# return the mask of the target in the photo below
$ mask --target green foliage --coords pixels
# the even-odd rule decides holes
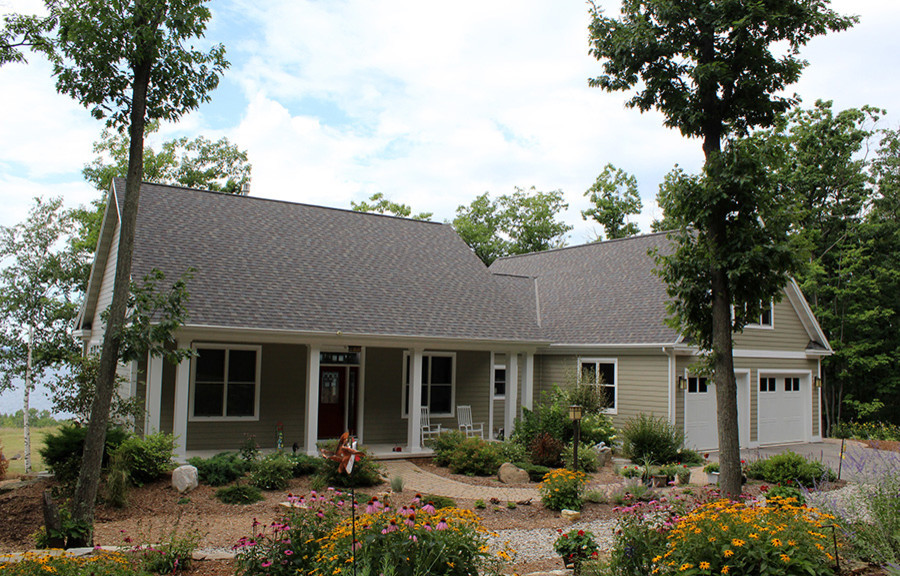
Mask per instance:
[[[623,485],[616,488],[609,494],[609,501],[613,504],[619,506],[629,506],[639,502],[650,502],[659,498],[659,493],[642,481],[637,479],[629,478]]]
[[[521,418],[517,420],[511,439],[515,442],[530,449],[536,439],[542,434],[546,434],[565,443],[570,443],[574,435],[573,423],[568,417],[568,407],[574,403],[583,406],[583,417],[581,423],[581,437],[583,442],[591,444],[604,443],[612,447],[616,440],[616,430],[610,417],[601,411],[606,404],[596,386],[586,385],[574,380],[569,386],[564,387],[554,386],[550,392],[545,391],[533,410],[523,409]],[[558,460],[545,465],[558,465]],[[532,460],[536,464],[543,463]]]
[[[604,413],[589,413],[584,415],[581,422],[581,440],[586,443],[596,445],[602,443],[613,448],[618,437],[618,432],[613,424],[611,417]]]
[[[199,546],[202,536],[198,530],[193,527],[182,529],[181,524],[181,516],[178,516],[171,529],[159,543],[143,543],[136,549],[144,569],[149,572],[163,576],[190,570],[193,554]]]
[[[793,486],[776,485],[768,488],[765,493],[766,501],[767,505],[772,506],[777,506],[785,502],[790,502],[794,504],[804,505],[806,500],[801,490]]]
[[[887,422],[840,422],[833,427],[832,432],[832,436],[838,438],[848,438],[862,440],[900,441],[900,426]]]
[[[411,207],[405,204],[397,203],[385,198],[383,193],[374,193],[370,198],[368,202],[364,201],[359,203],[351,201],[352,210],[359,212],[363,212],[394,215],[395,216],[417,220],[430,220],[434,213],[426,212],[413,215]]]
[[[607,164],[590,188],[583,194],[589,197],[592,207],[581,212],[583,219],[592,219],[604,228],[606,239],[617,239],[635,235],[641,232],[635,222],[626,222],[629,216],[639,214],[643,206],[640,197],[636,178],[611,164]]]
[[[542,504],[552,510],[581,510],[584,488],[587,483],[587,476],[582,472],[574,472],[564,469],[556,469],[548,473],[544,478],[539,488]]]
[[[583,472],[590,473],[596,472],[599,468],[599,455],[592,445],[582,442],[579,446],[578,454],[579,460],[579,464],[578,469]],[[562,458],[566,468],[573,469],[574,460],[574,443],[565,446],[562,454]]]
[[[29,408],[29,420],[30,426],[37,428],[44,427],[51,427],[62,423],[57,420],[49,410],[38,410],[34,408]],[[7,428],[22,428],[24,424],[24,414],[21,409],[12,414],[0,414],[0,427]]]
[[[434,455],[434,461],[437,466],[448,466],[450,462],[451,456],[456,449],[466,438],[465,433],[457,430],[451,430],[449,431],[444,431],[432,440],[432,448]]]
[[[603,492],[595,490],[591,490],[586,492],[583,498],[585,502],[589,502],[597,504],[604,504],[608,502],[608,496]]]
[[[263,500],[264,498],[260,489],[255,486],[244,484],[236,484],[218,489],[215,493],[217,499],[226,504],[239,505],[251,504]]]
[[[575,565],[576,572],[580,572],[580,567],[582,563],[591,558],[597,558],[599,547],[594,538],[594,533],[580,529],[573,529],[565,533],[558,529],[560,535],[554,543],[554,549],[564,560],[567,564],[571,563]]]
[[[223,452],[206,459],[195,457],[189,459],[188,463],[196,467],[200,481],[213,486],[223,486],[232,482],[243,476],[250,468],[250,464],[241,459],[238,453],[232,452]]]
[[[245,436],[240,448],[240,454],[242,459],[249,464],[257,460],[260,452],[259,447],[254,435],[249,434]]]
[[[426,494],[421,498],[421,502],[425,504],[431,504],[435,509],[452,508],[456,506],[456,503],[454,499],[448,497],[432,494]]]
[[[803,486],[810,487],[824,480],[834,481],[837,475],[821,462],[807,459],[800,455],[791,451],[784,452],[767,458],[754,461],[746,465],[744,471],[748,478],[762,480],[768,483],[789,485],[796,483]]]
[[[130,485],[130,481],[128,467],[127,463],[121,450],[117,450],[111,456],[109,469],[107,473],[105,488],[105,500],[117,508],[124,508],[127,504],[128,492]]]
[[[452,472],[460,474],[483,476],[495,475],[502,462],[501,452],[496,444],[476,437],[464,439],[452,452],[449,459],[449,467]]]
[[[529,475],[530,480],[533,482],[540,482],[546,474],[550,472],[551,468],[543,466],[532,464],[528,462],[518,461],[520,462],[513,462],[514,465],[526,471]]]
[[[35,535],[35,542],[36,548],[41,549],[49,548],[51,544],[61,545],[66,549],[72,547],[74,543],[83,541],[86,537],[90,535],[92,528],[89,524],[74,519],[68,506],[61,506],[58,510],[60,521],[60,530],[52,529],[48,531],[45,527],[41,527]]]
[[[320,488],[329,487],[336,487],[340,488],[376,486],[382,483],[380,464],[368,455],[368,451],[364,446],[358,449],[362,453],[355,463],[351,474],[339,473],[338,463],[329,459],[323,459],[318,472],[312,477],[313,485]]]
[[[4,564],[3,573],[10,576],[43,576],[49,574],[57,574],[67,576],[150,576],[134,555],[122,552],[97,551],[88,556],[48,556],[31,553],[26,553],[23,559],[19,562]]]
[[[703,472],[707,474],[720,472],[720,467],[718,462],[711,462],[703,467]]]
[[[170,470],[173,464],[172,458],[174,450],[175,440],[173,435],[160,432],[141,437],[137,436],[132,436],[123,441],[114,454],[120,457],[133,483],[139,486],[157,479]]]
[[[482,499],[477,499],[474,504],[474,507],[481,510],[486,509],[486,504],[484,500]]]
[[[403,491],[404,481],[403,476],[393,476],[390,480],[391,491],[397,493]]]
[[[496,443],[500,456],[503,462],[520,462],[526,460],[528,456],[528,453],[526,447],[510,439],[506,439],[504,441]]]
[[[506,503],[507,509],[508,509],[512,510],[517,508],[517,503],[514,501],[507,501],[507,505]]]
[[[54,432],[48,433],[44,441],[44,446],[38,449],[48,468],[61,484],[71,484],[76,480],[81,467],[84,444],[87,429],[66,423]],[[108,455],[115,451],[128,437],[128,433],[119,428],[109,428],[107,431],[104,452],[103,464],[106,465],[108,461]]]
[[[689,448],[681,448],[678,453],[677,462],[690,466],[698,466],[703,464],[705,460],[699,452]]]
[[[564,444],[560,440],[546,432],[542,432],[538,436],[534,438],[529,446],[531,461],[537,465],[543,466],[554,467],[560,465]]]
[[[533,186],[527,190],[517,187],[512,195],[503,195],[492,202],[487,192],[478,197],[468,206],[459,206],[452,224],[457,233],[485,264],[489,265],[499,257],[542,251],[564,245],[564,235],[573,228],[557,216],[569,207],[561,190],[546,192],[537,191]]]
[[[322,459],[319,457],[312,456],[300,452],[286,455],[293,464],[293,476],[296,477],[308,476],[316,473],[322,465]]]
[[[623,441],[622,445],[624,454],[633,461],[641,461],[648,460],[653,463],[664,464],[679,461],[679,453],[684,441],[684,435],[682,431],[662,417],[656,418],[651,415],[642,413],[629,419],[622,431]]]
[[[68,362],[68,370],[59,372],[48,383],[52,394],[53,410],[60,412],[67,412],[73,414],[73,420],[86,426],[89,419],[100,369],[100,359],[98,354],[88,354],[70,358]],[[130,398],[120,395],[121,384],[127,381],[126,378],[117,375],[115,389],[111,398],[110,416],[116,420],[140,419],[143,415],[142,400],[135,397]]]
[[[293,464],[290,459],[281,453],[274,453],[264,457],[253,463],[250,473],[250,482],[257,487],[266,490],[284,490],[293,476]]]

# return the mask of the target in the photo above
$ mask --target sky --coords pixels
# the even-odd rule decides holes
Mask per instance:
[[[600,230],[581,219],[580,212],[588,207],[584,193],[608,162],[637,176],[645,210],[636,220],[644,231],[659,213],[654,200],[661,180],[676,164],[693,173],[702,165],[700,143],[664,127],[661,115],[624,108],[627,95],[588,87],[588,79],[601,73],[601,64],[588,54],[588,7],[583,1],[497,0],[438,2],[423,0],[212,0],[213,16],[202,44],[224,43],[231,64],[209,102],[150,139],[151,145],[180,136],[226,137],[248,151],[253,170],[250,195],[345,208],[378,192],[420,211],[434,212],[434,220],[451,220],[457,207],[488,191],[493,198],[519,187],[563,191],[570,206],[564,218],[575,227],[567,241],[573,245],[593,240]],[[92,145],[104,128],[71,98],[56,93],[49,64],[36,55],[27,63],[0,67],[0,225],[9,226],[24,219],[33,196],[62,196],[69,206],[87,203],[98,195],[81,177],[81,168],[93,159]],[[814,38],[801,54],[811,63],[793,89],[809,107],[818,99],[834,99],[837,110],[869,104],[888,109],[878,126],[896,129],[900,123],[900,40],[895,28],[900,19],[900,3],[895,0],[834,0],[831,5],[842,14],[859,14],[861,21],[850,31]],[[0,0],[0,12],[36,12],[43,6],[39,0]],[[618,14],[618,0],[599,1],[609,15]]]

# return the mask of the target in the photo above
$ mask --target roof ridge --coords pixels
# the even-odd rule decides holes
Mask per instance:
[[[668,231],[653,232],[635,235],[624,238],[619,238],[574,245],[533,252],[522,254],[516,254],[499,257],[494,261],[505,260],[509,260],[517,258],[528,257],[543,254],[585,248],[602,245],[648,238],[655,236],[666,235],[672,231]]]
[[[444,225],[444,222],[429,220],[423,220],[386,214],[358,211],[351,209],[320,205],[302,202],[297,202],[280,199],[253,196],[203,189],[171,184],[141,181],[142,188],[146,185],[176,189],[185,191],[196,192],[227,197],[234,197],[257,201],[272,202],[296,206],[335,211],[340,212],[365,216],[370,216],[386,218],[410,222],[418,222],[436,225]],[[124,178],[115,178],[124,181]]]

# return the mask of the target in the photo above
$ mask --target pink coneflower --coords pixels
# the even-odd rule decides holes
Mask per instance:
[[[417,542],[417,536],[413,535],[412,535],[408,538],[414,542]]]
[[[448,525],[445,518],[441,518],[436,527],[437,530],[440,531],[448,529]]]
[[[386,528],[382,530],[382,534],[385,534],[399,530],[398,529],[398,527],[396,523],[396,520],[392,519],[391,519],[389,524]]]
[[[377,511],[377,507],[375,505],[376,499],[375,501],[374,498],[368,502],[365,511],[366,514],[372,514],[376,512]]]
[[[284,554],[288,556],[292,555],[295,553],[291,550],[289,549],[285,549],[287,550],[284,550]]]
[[[434,514],[435,510],[433,503],[430,500],[426,505],[422,507],[422,511],[429,514]]]
[[[404,521],[406,525],[411,527],[415,526],[415,514],[409,514]]]
[[[431,522],[425,522],[424,526],[423,527],[425,530],[429,532],[432,531],[432,527],[430,523]]]
[[[263,562],[262,561],[261,566],[264,568],[270,567],[272,564],[272,562],[267,560]]]
[[[418,506],[421,502],[421,495],[418,493],[416,493],[411,503],[414,506]]]

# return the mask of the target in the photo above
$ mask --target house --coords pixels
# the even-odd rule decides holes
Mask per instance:
[[[456,429],[456,406],[466,404],[491,433],[512,429],[516,417],[538,399],[541,392],[578,374],[593,378],[612,398],[610,410],[619,425],[638,412],[654,412],[684,427],[695,447],[714,447],[713,384],[690,373],[697,352],[664,324],[665,289],[653,273],[647,249],[667,244],[662,234],[503,259],[487,269],[448,225],[315,206],[144,183],[137,222],[132,277],[138,280],[157,267],[172,280],[192,266],[188,322],[177,332],[178,346],[193,349],[195,356],[173,366],[154,356],[122,368],[129,394],[144,399],[146,416],[138,430],[172,432],[178,437],[180,457],[238,448],[250,434],[264,447],[273,447],[280,433],[285,443],[314,454],[317,442],[349,430],[380,454],[426,452],[421,442],[421,412],[408,406],[428,405],[432,423]],[[736,360],[743,401],[741,430],[747,445],[818,439],[819,395],[812,382],[828,344],[794,284],[761,324],[739,336]],[[100,316],[111,300],[125,181],[114,180],[77,329],[87,349],[99,346],[104,332]]]

